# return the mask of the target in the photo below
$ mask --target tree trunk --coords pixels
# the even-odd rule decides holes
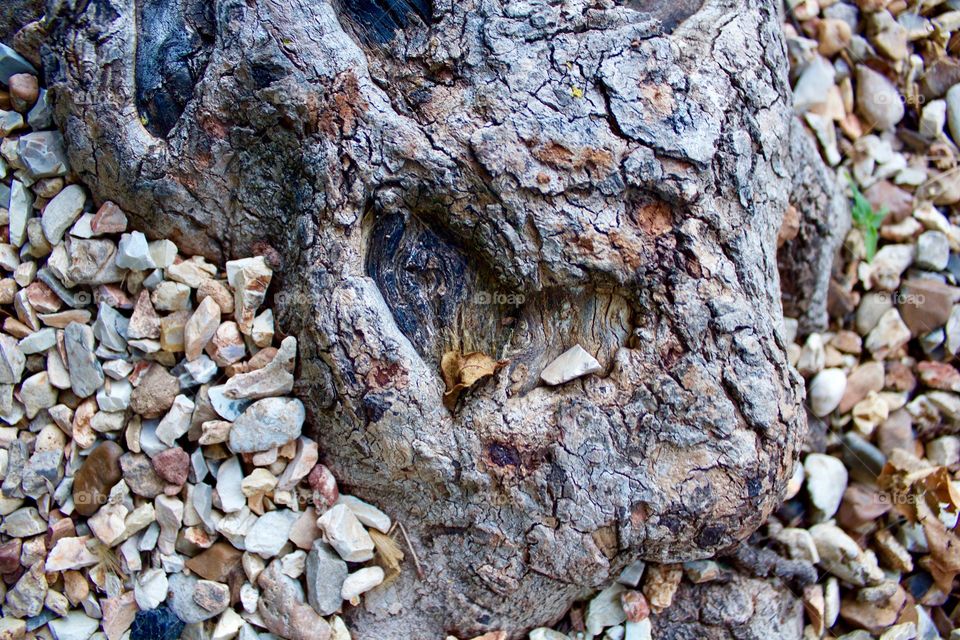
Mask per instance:
[[[300,389],[316,436],[344,491],[373,501],[405,525],[424,571],[411,570],[349,615],[356,638],[435,638],[503,629],[512,637],[561,617],[575,599],[602,585],[636,557],[671,562],[711,556],[750,534],[778,502],[805,432],[801,380],[786,362],[775,241],[792,186],[788,66],[775,3],[756,0],[584,2],[477,0],[400,3],[388,15],[368,2],[197,0],[65,0],[47,18],[51,38],[43,58],[74,168],[98,198],[118,202],[142,230],[214,259],[262,253],[278,268],[275,305],[280,326],[301,340]],[[508,363],[446,408],[440,362],[445,352],[483,352]],[[555,388],[539,383],[543,367],[576,343],[598,358],[602,372]]]

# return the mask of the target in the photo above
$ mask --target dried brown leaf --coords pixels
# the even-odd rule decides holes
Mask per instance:
[[[446,391],[443,398],[444,404],[449,410],[453,409],[460,394],[475,384],[480,380],[494,374],[497,370],[505,365],[507,361],[497,361],[482,352],[472,352],[465,354],[458,351],[448,351],[441,358],[441,372],[446,387]]]
[[[931,561],[929,565],[930,571],[938,587],[945,593],[951,593],[953,582],[960,569],[960,539],[942,523],[928,504],[926,500],[918,500],[916,506],[918,518],[924,529],[930,553]]]

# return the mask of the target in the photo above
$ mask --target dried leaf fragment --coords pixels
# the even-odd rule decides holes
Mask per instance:
[[[482,352],[472,352],[464,354],[458,351],[447,351],[441,359],[441,371],[446,388],[443,398],[444,406],[452,411],[461,392],[469,388],[482,379],[492,375],[507,363],[507,360],[497,361]]]
[[[374,529],[370,529],[369,533],[375,545],[377,563],[384,571],[385,575],[384,584],[389,584],[399,576],[401,572],[401,563],[405,556],[402,550],[394,539]]]

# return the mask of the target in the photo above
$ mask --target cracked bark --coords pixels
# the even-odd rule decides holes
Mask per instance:
[[[751,534],[778,502],[803,438],[802,384],[784,354],[775,240],[792,186],[789,85],[778,13],[773,2],[509,2],[478,0],[433,2],[428,26],[411,15],[383,38],[358,15],[358,3],[218,0],[208,12],[195,0],[94,0],[52,3],[43,60],[75,170],[99,200],[111,199],[129,212],[136,227],[217,261],[260,252],[277,268],[275,305],[279,326],[301,339],[300,394],[308,407],[311,427],[344,490],[377,504],[407,525],[426,574],[421,580],[412,569],[348,615],[356,638],[434,638],[503,629],[512,637],[561,617],[574,600],[601,586],[635,558],[673,562],[712,556]],[[443,408],[439,359],[449,349],[478,350],[510,361],[496,376],[464,394],[454,412]],[[601,374],[554,389],[537,385],[542,366],[577,342],[605,367]]]

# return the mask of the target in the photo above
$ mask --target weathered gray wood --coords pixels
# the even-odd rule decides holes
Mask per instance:
[[[431,28],[413,23],[388,44],[366,45],[333,5],[311,0],[220,0],[206,17],[192,0],[183,0],[157,24],[138,23],[133,0],[60,3],[45,60],[74,167],[100,200],[110,198],[131,213],[137,227],[214,259],[262,252],[278,270],[276,304],[280,325],[301,339],[301,393],[327,461],[347,491],[378,504],[407,526],[425,571],[422,579],[409,567],[393,588],[349,615],[357,638],[433,638],[505,628],[512,637],[562,616],[572,601],[606,582],[635,557],[672,562],[710,556],[750,534],[776,505],[803,437],[802,384],[784,356],[775,239],[792,186],[788,70],[776,4],[772,1],[642,2],[442,0],[435,3]],[[454,412],[443,407],[439,359],[449,349],[480,350],[510,363],[463,396]],[[552,389],[536,384],[542,366],[577,342],[604,366],[603,374]],[[138,29],[171,38],[171,50],[191,52],[191,67],[178,68],[176,54],[157,62],[137,58]],[[510,296],[513,304],[485,305],[482,294]]]

